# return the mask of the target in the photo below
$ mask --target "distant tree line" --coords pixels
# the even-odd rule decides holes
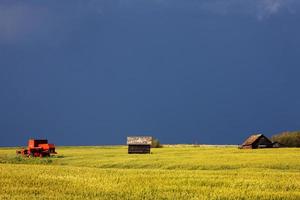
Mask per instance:
[[[277,134],[273,136],[272,137],[272,141],[275,142],[280,142],[278,143],[282,144],[287,147],[300,147],[300,131],[287,131],[285,132],[284,132]]]
[[[159,143],[161,142],[156,138],[154,138],[152,139],[152,143],[151,147],[154,148],[160,148],[163,146]]]

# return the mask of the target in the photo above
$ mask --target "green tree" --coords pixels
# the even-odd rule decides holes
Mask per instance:
[[[287,147],[300,147],[300,131],[295,131],[289,132],[291,131],[288,131],[284,132],[277,134],[271,137],[273,142],[278,142],[282,144]]]

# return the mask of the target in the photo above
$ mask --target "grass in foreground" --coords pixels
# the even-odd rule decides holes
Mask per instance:
[[[136,199],[239,199],[300,199],[300,149],[276,149],[242,150],[234,148],[200,147],[170,147],[152,150],[153,154],[147,155],[128,155],[126,147],[120,146],[118,147],[62,147],[57,149],[60,155],[49,159],[35,159],[19,158],[14,155],[16,149],[0,149],[0,199]]]

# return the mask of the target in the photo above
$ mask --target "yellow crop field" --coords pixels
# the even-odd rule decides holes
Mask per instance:
[[[168,199],[233,200],[251,200],[255,199],[266,200],[300,200],[300,149],[294,148],[265,149],[251,150],[241,150],[234,147],[210,147],[174,146],[152,149],[152,154],[142,155],[127,154],[126,146],[94,147],[57,147],[58,155],[50,158],[28,158],[16,157],[14,148],[0,148],[0,199],[107,199]]]

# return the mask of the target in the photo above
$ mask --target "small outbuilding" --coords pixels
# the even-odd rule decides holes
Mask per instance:
[[[129,136],[128,138],[127,136],[128,154],[149,154],[151,153],[152,137],[150,136]]]
[[[284,145],[276,141],[274,142],[273,143],[273,148],[279,148],[284,147]]]
[[[244,142],[240,147],[242,149],[249,149],[266,148],[271,148],[273,147],[273,143],[265,136],[262,134],[254,134],[247,138]]]

